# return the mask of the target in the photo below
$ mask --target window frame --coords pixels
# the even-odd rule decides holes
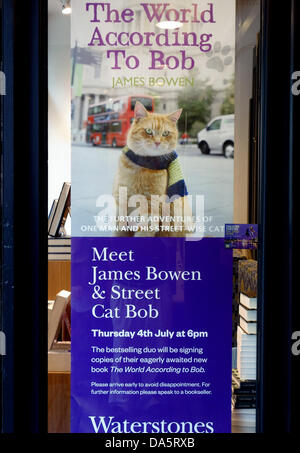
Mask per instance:
[[[5,268],[2,278],[6,275],[8,284],[1,283],[5,314],[2,327],[7,337],[7,356],[3,359],[4,378],[2,385],[3,399],[2,432],[47,433],[47,173],[47,135],[48,109],[47,58],[48,54],[47,35],[48,7],[46,0],[29,0],[25,2],[2,0],[2,54],[7,82],[7,94],[2,101],[4,126],[2,165],[3,175],[2,192],[6,198],[2,208],[2,219],[7,221],[2,228],[3,237],[2,252]],[[299,100],[293,98],[290,92],[291,73],[300,67],[299,50],[295,42],[299,32],[300,10],[299,2],[292,0],[287,1],[283,10],[281,3],[268,0],[262,0],[261,55],[262,108],[260,120],[259,209],[260,236],[259,271],[258,355],[258,391],[257,432],[278,432],[296,431],[300,400],[297,385],[299,381],[299,358],[292,357],[290,351],[292,329],[296,329],[297,297],[296,299],[297,282],[291,278],[296,255],[293,251],[292,234],[296,227],[292,203],[296,184],[294,176],[295,158],[293,150],[300,140],[300,132],[296,122],[299,117]],[[283,120],[280,133],[287,138],[287,157],[280,162],[282,191],[277,198],[285,213],[281,217],[282,236],[279,240],[269,233],[278,220],[278,210],[274,208],[274,191],[278,194],[278,174],[273,165],[275,156],[281,157],[274,128],[274,121],[278,112],[279,104]],[[276,293],[273,292],[274,278],[274,239],[276,243],[276,250],[284,267]],[[277,45],[283,35],[288,37],[291,50],[282,56],[281,64],[277,65]],[[24,277],[30,302],[22,304]],[[26,374],[24,370],[24,337],[26,341]],[[18,111],[24,119],[20,135]],[[274,321],[280,323],[281,329],[273,333]],[[278,369],[278,356],[282,361],[282,366]],[[274,394],[276,394],[276,410],[274,410]],[[26,266],[20,257],[26,257]]]

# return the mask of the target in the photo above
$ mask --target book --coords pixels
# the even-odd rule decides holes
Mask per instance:
[[[239,360],[244,360],[256,362],[256,351],[251,350],[245,351],[245,348],[239,348]]]
[[[243,359],[239,359],[239,366],[241,366],[245,369],[251,369],[255,368],[256,364],[256,360]]]
[[[239,356],[240,360],[251,360],[256,361],[256,351],[250,350],[248,352],[243,349],[240,353]]]
[[[245,433],[249,434],[256,433],[255,425],[255,421],[250,425],[244,425],[244,423],[241,427],[237,422],[233,421],[232,426],[232,433],[239,434],[245,434]]]
[[[71,246],[71,237],[63,236],[65,237],[54,238],[56,237],[48,237],[48,247],[62,247]]]
[[[69,212],[70,202],[70,196],[71,184],[66,181],[63,185],[58,201],[56,209],[48,233],[49,235],[55,237],[59,236],[60,229],[64,226],[67,216]]]
[[[233,393],[238,396],[245,395],[256,395],[256,385],[255,388],[234,388]]]
[[[54,304],[54,301],[48,301],[48,328],[49,330],[49,326],[51,322],[51,317]]]
[[[239,261],[238,278],[238,285],[240,293],[249,297],[250,298],[257,298],[257,261],[252,259],[247,260],[243,260]]]
[[[71,339],[71,306],[70,301],[67,305],[65,310],[63,314],[62,325],[62,340],[65,341],[70,341]]]
[[[57,246],[58,247],[54,247],[50,246],[52,247],[48,247],[48,253],[53,254],[67,253],[71,253],[71,251],[70,246],[63,247]]]
[[[251,392],[255,391],[256,393],[256,381],[254,380],[241,380],[239,373],[237,369],[233,369],[232,372],[232,388],[234,393],[237,390],[241,390],[247,392]]]
[[[238,325],[237,334],[237,367],[240,380],[256,380],[256,335],[247,333]],[[256,327],[256,323],[248,323],[244,321],[247,324],[254,324]],[[241,323],[242,318],[240,318]]]
[[[52,204],[48,218],[48,235],[50,230],[50,229],[53,219],[55,212],[57,207],[58,201],[59,200],[55,199]]]
[[[240,375],[242,375],[241,370],[243,370],[243,372],[249,372],[256,371],[256,360],[251,358],[252,359],[242,358],[238,357],[237,364],[237,365]],[[252,379],[252,377],[247,377],[243,376],[242,378],[243,380],[248,379]]]
[[[237,433],[246,433],[255,432],[256,420],[256,381],[252,380],[241,380],[237,369],[232,369],[232,397],[231,401],[232,417],[232,432]]]
[[[55,340],[52,346],[52,350],[55,351],[59,350],[62,351],[71,351],[71,342],[69,341],[57,341]]]
[[[237,370],[233,370],[232,375],[232,383],[234,387],[234,391],[239,390],[247,392],[256,392],[256,381],[254,380],[241,380]]]
[[[239,371],[242,379],[256,380],[256,367],[252,370],[246,369],[241,365],[239,365]]]
[[[70,261],[71,259],[71,253],[56,253],[54,254],[50,253],[52,254],[48,254],[48,260],[53,261]]]
[[[62,289],[57,295],[55,300],[53,304],[48,305],[48,317],[50,310],[50,319],[48,318],[48,350],[50,350],[52,346],[54,341],[57,337],[59,330],[61,326],[61,322],[63,314],[68,302],[70,301],[71,293]]]
[[[248,309],[242,305],[240,303],[239,308],[239,312],[240,316],[248,322],[256,322],[257,320],[257,310],[253,309]]]
[[[237,339],[239,339],[241,345],[242,343],[244,348],[246,346],[252,347],[256,345],[256,335],[252,335],[248,334],[242,329],[240,325],[239,325],[237,329]]]
[[[236,402],[248,402],[252,404],[252,403],[256,402],[256,395],[255,393],[251,394],[240,394],[234,393],[234,397]]]
[[[232,415],[232,418],[249,419],[255,420],[256,411],[255,408],[247,409],[243,409],[241,407],[239,411],[235,411]]]
[[[48,239],[48,260],[59,260],[57,261],[66,260],[70,260],[71,258],[70,253],[71,255],[71,238],[69,237],[62,237],[58,238],[50,237]]]
[[[252,402],[242,402],[236,401],[235,404],[234,408],[237,409],[247,409],[256,408],[256,401]]]
[[[243,330],[245,332],[250,335],[256,334],[257,332],[257,323],[253,322],[247,322],[244,318],[240,317],[240,326]]]
[[[248,379],[255,380],[256,378],[256,365],[255,365],[252,367],[246,367],[242,364],[239,364],[239,371],[242,378],[243,379]]]
[[[55,373],[70,372],[71,370],[71,354],[69,351],[61,350],[53,350],[49,351],[48,352],[48,372],[57,372]]]
[[[256,408],[241,408],[237,409],[233,408],[232,411],[232,425],[235,429],[235,432],[255,432],[256,420]]]
[[[247,308],[251,310],[254,309],[256,310],[257,308],[257,298],[251,298],[246,295],[242,293],[240,293],[240,304]]]
[[[243,353],[244,351],[247,355],[248,354],[251,352],[255,352],[253,353],[256,354],[256,349],[253,347],[256,345],[256,341],[255,341],[252,343],[246,343],[244,340],[243,345]],[[246,335],[249,335],[247,334],[246,333],[245,331],[245,334]]]

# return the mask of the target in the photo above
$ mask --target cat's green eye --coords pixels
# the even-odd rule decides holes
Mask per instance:
[[[145,129],[145,130],[148,135],[152,135],[153,133],[152,129],[149,128]]]
[[[164,131],[162,134],[163,137],[167,137],[169,135],[169,131]]]

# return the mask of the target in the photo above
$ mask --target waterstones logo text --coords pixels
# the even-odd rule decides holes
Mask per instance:
[[[213,421],[205,422],[199,421],[194,423],[187,421],[178,422],[174,421],[167,421],[163,420],[159,421],[130,421],[126,420],[120,421],[115,420],[115,416],[89,416],[92,427],[95,433],[175,433],[214,433]]]

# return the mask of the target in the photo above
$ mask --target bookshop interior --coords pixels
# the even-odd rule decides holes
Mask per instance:
[[[62,14],[61,3],[57,0],[49,0],[48,11],[48,152],[49,158],[48,177],[48,212],[48,404],[48,433],[70,433],[71,316],[71,225],[72,219],[71,196],[71,149],[73,143],[84,146],[87,138],[87,129],[86,118],[89,105],[101,100],[101,87],[83,86],[80,96],[71,101],[70,81],[72,77],[71,48],[71,14]],[[233,170],[232,219],[227,223],[242,224],[257,224],[258,174],[258,119],[260,111],[259,86],[260,18],[260,0],[236,0],[234,99],[234,158],[230,160]],[[256,433],[256,365],[257,277],[257,250],[233,249],[232,337],[232,433]],[[219,164],[224,156],[202,156]],[[81,105],[80,110],[71,111],[76,103]]]

